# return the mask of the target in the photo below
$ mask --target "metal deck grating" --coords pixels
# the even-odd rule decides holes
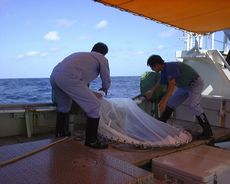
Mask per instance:
[[[137,167],[125,161],[120,160],[112,156],[98,152],[97,154],[91,151],[92,149],[84,146],[80,143],[69,138],[68,140],[61,142],[41,151],[24,158],[17,161],[1,167],[0,178],[0,183],[29,184],[40,183],[59,184],[63,183],[68,184],[72,183],[87,184],[95,183],[102,184],[115,183],[119,184],[126,183],[153,183],[153,174]],[[16,156],[25,155],[23,154],[48,145],[53,141],[49,140],[37,141],[32,143],[28,143],[6,146],[0,147],[1,163]]]

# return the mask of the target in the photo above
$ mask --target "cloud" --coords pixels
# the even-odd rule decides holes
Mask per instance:
[[[48,53],[46,52],[33,51],[29,51],[29,52],[24,53],[26,54],[21,54],[17,56],[17,59],[20,59],[32,57],[44,57],[48,55]]]
[[[27,52],[26,55],[27,56],[31,56],[31,57],[39,55],[39,52],[37,51],[29,51],[31,52]]]
[[[80,36],[79,39],[80,40],[88,40],[89,38],[89,36],[88,36],[82,35],[84,36]]]
[[[45,57],[49,54],[46,52],[42,52],[41,54],[40,52],[40,57]]]
[[[76,23],[78,21],[72,20],[67,20],[69,19],[61,18],[63,19],[58,19],[57,22],[57,26],[62,27],[70,27]]]
[[[101,21],[97,24],[96,24],[95,28],[98,29],[102,29],[106,27],[107,27],[108,23],[106,20],[103,20]]]
[[[18,54],[17,59],[21,59],[25,57],[24,56],[23,54],[20,55],[19,56]]]
[[[46,51],[29,51],[23,54],[21,54],[16,57],[17,59],[21,59],[35,57],[47,57],[45,56],[49,55],[53,53],[57,53],[56,52],[60,51],[60,48],[56,47],[52,47],[50,48]]]
[[[163,50],[165,47],[162,45],[158,45],[156,49],[158,51]]]
[[[166,31],[160,32],[159,35],[161,37],[166,38],[164,37],[169,37],[173,36],[176,32],[177,31],[173,28],[171,28]]]
[[[144,51],[135,51],[137,52],[133,52],[132,55],[143,55],[144,53]]]
[[[60,40],[60,38],[58,34],[59,33],[55,31],[51,31],[47,33],[44,37],[44,39],[51,41],[55,41]]]
[[[60,48],[54,47],[53,47],[48,50],[51,52],[56,52],[60,50]]]

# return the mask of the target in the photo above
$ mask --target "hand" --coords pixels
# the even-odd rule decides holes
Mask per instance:
[[[148,90],[144,95],[148,101],[149,100],[151,99],[153,95],[153,91],[152,90]]]
[[[99,91],[103,91],[105,94],[106,96],[108,92],[108,90],[104,88],[100,88]]]
[[[102,98],[104,96],[102,94],[97,92],[93,92],[96,97],[98,98]]]

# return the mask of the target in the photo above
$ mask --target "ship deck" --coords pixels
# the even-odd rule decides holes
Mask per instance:
[[[108,149],[102,150],[97,150],[84,146],[84,141],[74,137],[59,139],[55,139],[52,134],[28,138],[17,137],[5,138],[0,138],[0,160],[1,164],[0,183],[23,183],[120,183],[162,183],[154,178],[154,173],[151,172],[151,163],[152,159],[205,144],[214,145],[214,143],[223,141],[230,140],[230,129],[216,127],[212,127],[214,134],[214,140],[195,140],[184,146],[168,148],[159,148],[142,150],[123,145],[110,144]]]

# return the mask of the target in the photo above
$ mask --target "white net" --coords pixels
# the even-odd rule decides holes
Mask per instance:
[[[154,118],[148,114],[143,111],[132,99],[126,98],[119,98],[107,99],[101,98],[101,111],[100,109],[101,116],[99,126],[99,135],[106,139],[110,141],[119,143],[132,145],[138,147],[145,148],[173,146],[179,146],[191,142],[192,138],[191,134],[183,130],[180,130],[168,124],[162,122]]]

